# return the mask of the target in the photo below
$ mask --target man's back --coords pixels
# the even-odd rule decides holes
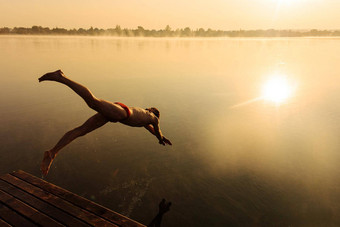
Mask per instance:
[[[154,114],[149,111],[139,107],[129,107],[131,114],[129,118],[125,120],[119,121],[122,123],[129,126],[136,127],[142,127],[146,126],[150,124],[155,125],[153,124],[158,124],[158,119]]]

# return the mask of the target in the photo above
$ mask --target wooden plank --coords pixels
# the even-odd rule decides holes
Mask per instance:
[[[1,190],[0,191],[0,201],[8,207],[25,217],[31,220],[35,223],[42,226],[60,227],[65,225],[63,225],[57,222],[51,218],[47,216],[30,206],[24,203],[12,196],[8,194]]]
[[[2,203],[0,203],[0,217],[4,220],[11,225],[16,226],[34,227],[37,226],[37,225],[33,223],[19,214],[17,213],[13,210],[9,208]]]
[[[6,222],[2,219],[1,218],[0,216],[0,226],[3,227],[11,227],[11,225]]]
[[[59,187],[49,183],[23,171],[19,170],[11,174],[44,190],[53,194],[68,201],[73,204],[83,208],[91,212],[115,223],[123,227],[146,227],[143,225],[120,214],[108,209],[93,202],[77,195]]]
[[[113,226],[118,227],[114,224],[81,208],[74,205],[60,198],[33,185],[9,174],[7,174],[0,177],[3,180],[37,197],[46,202],[51,204],[80,219],[86,222],[91,225],[100,226]]]
[[[57,208],[33,196],[6,182],[2,180],[0,180],[0,189],[5,192],[23,201],[43,213],[57,220],[63,224],[69,226],[85,227],[90,226],[84,222]]]

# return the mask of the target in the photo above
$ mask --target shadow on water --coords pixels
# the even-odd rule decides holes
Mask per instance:
[[[166,202],[165,198],[164,200],[163,198],[159,204],[159,209],[158,213],[154,218],[147,226],[148,227],[160,227],[161,225],[162,219],[164,214],[170,210],[170,206],[173,204],[170,202]]]

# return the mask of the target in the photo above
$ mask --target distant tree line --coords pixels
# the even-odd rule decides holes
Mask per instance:
[[[89,29],[79,28],[79,29],[51,28],[39,26],[33,26],[29,28],[23,27],[18,27],[10,28],[6,27],[0,28],[0,34],[38,35],[71,35],[104,36],[142,37],[294,37],[317,36],[340,36],[340,30],[319,30],[315,29],[307,30],[277,30],[273,29],[261,30],[238,30],[228,31],[208,29],[198,28],[200,29],[192,29],[188,27],[181,29],[173,29],[168,25],[163,29],[158,30],[152,29],[144,29],[141,25],[134,29],[121,28],[118,24],[115,28],[102,29],[90,27]]]

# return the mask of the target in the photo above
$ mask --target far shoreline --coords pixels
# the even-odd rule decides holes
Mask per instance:
[[[92,38],[115,39],[140,39],[138,40],[147,39],[153,39],[174,40],[178,39],[179,40],[218,40],[235,39],[254,40],[258,39],[259,40],[263,40],[267,39],[269,40],[292,39],[339,39],[340,35],[338,36],[296,36],[262,37],[258,36],[250,37],[230,37],[226,36],[222,37],[201,37],[197,36],[193,37],[180,37],[182,36],[174,37],[175,36],[169,37],[163,37],[141,36],[115,36],[107,35],[109,36],[101,35],[66,35],[59,34],[61,35],[49,34],[0,34],[0,37],[23,37],[21,38],[30,37],[35,37],[40,38],[44,37],[53,38]]]
[[[136,29],[121,28],[118,24],[115,28],[101,29],[92,27],[88,29],[80,28],[77,29],[53,28],[39,26],[25,27],[16,27],[12,28],[4,27],[0,28],[0,35],[16,35],[20,36],[23,35],[46,36],[73,36],[96,37],[112,37],[123,38],[127,37],[142,38],[300,38],[309,38],[314,37],[318,38],[329,37],[333,38],[336,37],[340,37],[340,29],[330,30],[306,29],[275,29],[239,30],[231,30],[227,31],[221,30],[205,29],[201,28],[197,29],[192,29],[188,27],[180,29],[173,29],[167,26],[163,29],[158,30],[152,29],[145,29],[139,25]]]

